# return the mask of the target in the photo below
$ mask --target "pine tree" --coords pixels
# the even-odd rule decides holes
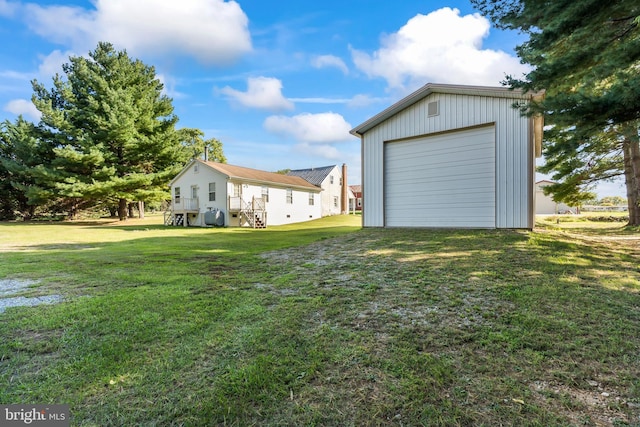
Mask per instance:
[[[546,131],[543,153],[548,164],[540,170],[554,173],[553,178],[561,181],[558,185],[549,187],[556,201],[576,202],[585,197],[592,184],[621,175],[625,176],[630,212],[630,225],[640,225],[640,154],[638,134],[640,119],[640,4],[635,0],[604,2],[597,0],[471,0],[475,5],[499,27],[521,31],[528,36],[528,40],[515,49],[523,62],[534,67],[526,76],[507,76],[505,83],[512,87],[533,91],[545,90],[545,98],[540,102],[532,104],[522,111],[528,114],[545,113],[545,124],[551,129]]]
[[[51,147],[37,137],[37,128],[31,123],[25,120],[21,116],[13,123],[6,121],[0,124],[0,219],[13,219],[19,216],[26,220],[33,218],[37,208],[43,206],[47,201],[36,197],[36,193],[45,191],[46,189],[38,186],[47,185],[47,180],[41,182],[36,178],[40,165],[50,163],[55,156]],[[52,201],[52,197],[47,197],[48,201]]]
[[[64,197],[78,201],[71,213],[84,205],[111,199],[117,199],[120,220],[127,218],[127,204],[133,201],[166,199],[166,184],[181,167],[185,158],[185,151],[175,130],[176,117],[173,113],[172,100],[162,93],[163,86],[156,77],[154,68],[130,58],[125,51],[116,51],[110,43],[99,43],[95,51],[89,53],[89,57],[71,57],[69,63],[62,66],[66,79],[57,75],[53,80],[53,87],[50,91],[37,81],[33,81],[34,94],[32,100],[42,114],[40,137],[54,146],[55,159],[32,172],[54,183],[53,189],[32,192],[32,198]]]

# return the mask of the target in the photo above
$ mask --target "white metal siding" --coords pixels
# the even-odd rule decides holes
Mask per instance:
[[[495,123],[495,181],[496,185],[495,198],[496,210],[495,227],[500,228],[531,228],[533,223],[531,207],[533,185],[531,181],[533,152],[533,146],[529,143],[531,130],[528,118],[520,116],[520,112],[512,106],[514,99],[471,95],[433,93],[369,130],[363,136],[363,226],[368,227],[384,227],[384,182],[383,178],[384,162],[384,142],[415,137],[425,137],[431,134],[451,130]],[[427,117],[427,104],[433,101],[440,101],[440,115]]]
[[[450,227],[464,227],[495,228],[495,131],[493,126],[488,126],[414,139],[385,143],[385,161],[384,165],[385,226]]]

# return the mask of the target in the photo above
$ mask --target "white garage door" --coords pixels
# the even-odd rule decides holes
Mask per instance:
[[[464,227],[495,228],[495,130],[493,126],[485,127],[402,141],[385,143],[384,160],[385,167],[384,186],[385,225],[392,227],[396,226],[433,227]]]

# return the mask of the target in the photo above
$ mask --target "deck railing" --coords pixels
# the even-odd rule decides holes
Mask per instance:
[[[232,211],[248,210],[257,211],[265,211],[266,207],[264,198],[260,197],[254,197],[249,201],[245,201],[242,197],[232,196],[229,199],[229,210]]]
[[[172,206],[173,211],[199,211],[199,203],[198,198],[184,198],[182,197],[178,199],[173,199]]]

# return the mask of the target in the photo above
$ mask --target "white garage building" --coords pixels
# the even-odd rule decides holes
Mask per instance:
[[[530,100],[533,95],[503,88],[433,84],[428,84],[415,92],[353,129],[351,133],[362,138],[362,154],[363,227],[444,227],[467,228],[533,228],[535,218],[534,205],[535,190],[534,179],[535,157],[539,156],[542,137],[542,119],[522,117],[519,110],[513,107],[514,102]]]

